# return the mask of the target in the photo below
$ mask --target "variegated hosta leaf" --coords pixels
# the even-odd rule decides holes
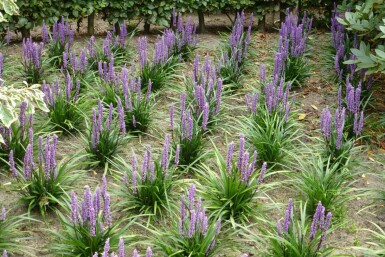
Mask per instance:
[[[47,107],[44,102],[44,93],[40,89],[40,85],[36,84],[36,85],[29,86],[25,82],[26,86],[21,88],[15,88],[11,85],[12,86],[2,85],[0,88],[0,124],[4,126],[9,127],[13,122],[17,120],[19,109],[20,104],[24,101],[28,101],[28,107],[27,112],[32,115],[35,111],[35,107],[45,112],[49,111]]]
[[[3,10],[6,14],[11,15],[18,15],[19,8],[18,7],[16,4],[16,0],[1,0],[0,3],[0,22],[6,22],[6,20],[3,15]]]

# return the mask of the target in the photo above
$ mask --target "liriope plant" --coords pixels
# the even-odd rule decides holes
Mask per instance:
[[[250,22],[248,28],[246,32],[244,30],[245,17],[245,13],[242,11],[241,13],[237,13],[237,16],[233,26],[231,34],[229,39],[221,50],[221,55],[218,61],[218,65],[217,69],[220,77],[222,77],[224,84],[230,86],[230,89],[238,88],[240,85],[240,81],[243,74],[245,70],[245,65],[247,58],[248,54],[251,35],[251,30],[253,22],[253,13],[250,17]]]
[[[209,220],[201,199],[196,197],[196,188],[192,183],[187,195],[183,195],[180,204],[180,213],[171,219],[172,223],[170,227],[160,229],[158,228],[152,228],[153,237],[155,248],[159,250],[163,256],[169,256],[171,255],[179,257],[186,256],[194,256],[198,257],[209,256],[213,256],[226,248],[226,244],[222,244],[223,241],[218,237],[221,230],[221,219],[213,220]]]
[[[125,231],[132,225],[132,220],[123,226],[119,226],[123,221],[113,221],[110,208],[111,204],[111,200],[110,195],[107,190],[107,181],[104,176],[101,189],[98,186],[92,194],[90,186],[86,186],[83,200],[79,203],[77,194],[72,190],[70,194],[71,202],[63,206],[68,214],[58,213],[61,221],[61,230],[51,230],[53,237],[53,241],[50,247],[53,254],[58,255],[85,257],[94,256],[95,253],[101,253],[96,256],[102,256],[106,242],[114,250],[118,249],[119,241]]]
[[[225,220],[231,222],[234,228],[238,222],[245,224],[254,219],[258,212],[262,211],[261,204],[258,200],[269,186],[262,182],[265,175],[267,167],[267,162],[263,163],[259,173],[257,170],[256,164],[257,158],[257,154],[256,150],[252,155],[245,150],[245,137],[241,133],[238,158],[234,159],[234,142],[229,143],[226,157],[222,156],[218,149],[214,146],[215,150],[216,162],[215,170],[210,166],[203,164],[199,171],[199,176],[204,186],[201,190],[207,207],[213,217],[220,217]]]
[[[38,163],[35,163],[34,156],[34,145],[33,140],[28,144],[23,162],[22,167],[17,168],[13,157],[13,153],[11,150],[9,161],[12,172],[17,181],[16,186],[16,190],[23,196],[19,199],[28,206],[29,213],[34,209],[39,209],[43,217],[47,210],[56,208],[64,199],[66,190],[70,190],[81,174],[76,168],[78,159],[67,160],[63,160],[58,164],[56,160],[57,145],[58,137],[54,134],[52,138],[48,135],[46,139],[45,145],[43,145],[43,139],[40,135],[38,142]]]
[[[113,162],[116,169],[122,173],[119,184],[118,189],[116,193],[121,199],[117,205],[125,211],[132,210],[136,210],[140,213],[150,215],[154,215],[155,218],[164,217],[166,213],[174,209],[171,190],[176,187],[178,181],[174,180],[174,173],[175,167],[172,162],[172,156],[170,144],[171,139],[168,133],[165,139],[163,151],[161,157],[155,159],[150,146],[147,146],[143,158],[143,162],[141,168],[139,167],[136,155],[137,154],[133,153],[131,165],[127,164],[123,158],[118,158]]]
[[[262,98],[258,92],[246,95],[246,102],[250,114],[242,119],[242,132],[246,137],[252,146],[256,149],[261,160],[265,161],[270,165],[279,164],[283,164],[289,150],[292,150],[298,138],[298,127],[294,120],[294,113],[292,109],[295,97],[290,101],[290,83],[285,83],[283,78],[279,79],[276,75],[272,82],[264,84]]]
[[[202,119],[202,124],[199,124],[197,120],[194,117],[191,109],[186,107],[186,94],[185,92],[181,94],[180,120],[179,123],[175,124],[174,115],[175,113],[174,106],[171,107],[170,112],[170,122],[172,133],[172,145],[175,152],[175,163],[179,166],[184,168],[193,166],[201,161],[205,157],[205,153],[203,151],[205,143],[204,135],[207,131],[208,119]]]
[[[153,61],[150,61],[148,55],[147,38],[143,37],[139,38],[138,43],[138,50],[140,71],[139,72],[142,84],[143,89],[146,89],[150,80],[152,84],[152,90],[157,91],[166,85],[170,83],[170,80],[174,77],[179,64],[178,65],[179,58],[172,55],[172,49],[168,46],[167,42],[167,38],[163,35],[162,37],[158,37],[157,41],[155,43],[155,47],[153,55]]]
[[[117,105],[118,107],[118,112],[124,116],[124,120],[125,124],[127,130],[135,133],[139,133],[146,132],[150,126],[152,121],[152,117],[154,102],[154,95],[151,91],[152,87],[152,82],[148,81],[146,93],[142,93],[142,84],[140,78],[136,78],[132,76],[130,76],[127,69],[123,67],[122,72],[122,98],[118,97]]]
[[[87,132],[83,137],[86,144],[85,149],[88,162],[90,166],[95,166],[108,167],[108,161],[113,159],[113,157],[117,155],[129,138],[129,136],[126,132],[126,127],[121,115],[114,112],[113,104],[110,104],[107,116],[105,119],[103,104],[99,98],[97,109],[93,109],[92,120],[87,122]]]

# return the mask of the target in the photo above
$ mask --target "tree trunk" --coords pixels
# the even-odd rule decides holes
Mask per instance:
[[[176,29],[174,25],[174,16],[172,15],[170,19],[170,29],[175,30]],[[175,19],[177,20],[175,21],[176,23],[178,19],[178,15],[180,14],[176,15]]]
[[[285,16],[286,11],[285,4],[284,6],[281,2],[280,9],[280,23],[281,23],[285,21],[285,18],[286,14]]]
[[[298,0],[298,14],[300,15],[302,12],[302,7],[303,9],[302,4],[302,0]]]
[[[116,22],[114,25],[115,31],[115,35],[120,35],[120,26],[119,22]]]
[[[198,18],[199,20],[198,33],[204,33],[205,31],[205,26],[204,15],[203,11],[199,10],[198,11]]]
[[[77,28],[76,29],[77,33],[80,33],[80,30],[81,24],[83,20],[82,16],[81,18],[80,16],[77,21]]]
[[[95,35],[94,34],[94,20],[95,12],[92,12],[88,17],[88,23],[87,32],[89,36]]]
[[[265,32],[266,30],[266,17],[265,14],[261,20],[258,20],[258,25],[257,27],[258,31]]]
[[[145,34],[149,34],[150,32],[150,24],[146,22],[145,21],[144,28],[144,32]]]
[[[21,27],[21,31],[20,29],[22,36],[23,40],[25,38],[30,38],[30,29],[22,28]]]

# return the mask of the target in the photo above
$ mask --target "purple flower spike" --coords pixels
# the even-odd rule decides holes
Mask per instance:
[[[48,43],[49,37],[47,28],[45,22],[43,22],[42,29],[42,39],[43,43]]]
[[[321,218],[324,219],[321,216],[322,210],[325,207],[323,207],[321,202],[319,200],[319,202],[316,209],[315,214],[314,213],[312,224],[310,230],[310,239],[313,240],[317,231],[318,225],[320,221]]]
[[[232,170],[232,162],[234,150],[234,142],[230,142],[228,146],[228,148],[226,160],[226,166],[228,173],[229,174]]]
[[[166,173],[168,169],[169,159],[168,161],[170,146],[170,141],[171,139],[170,134],[167,134],[165,139],[163,152],[161,165],[163,170],[163,174],[167,174]]]
[[[291,218],[293,211],[293,201],[290,197],[289,202],[289,204],[287,209],[286,212],[284,221],[283,230],[286,232],[288,232]]]
[[[184,116],[182,115],[185,111],[186,97],[186,92],[183,92],[180,97],[181,105],[181,116]]]
[[[5,250],[3,250],[2,257],[8,257],[7,251]]]
[[[262,166],[258,181],[258,184],[262,184],[263,183],[263,179],[267,169],[267,164],[265,161]]]
[[[146,257],[152,257],[152,253],[153,255],[151,247],[148,247],[146,251]]]
[[[260,66],[260,70],[259,77],[261,82],[264,83],[266,79],[266,66],[267,65],[263,64]]]
[[[110,248],[110,238],[107,238],[105,242],[105,244],[103,254],[102,256],[104,257],[108,257],[108,255]]]
[[[136,194],[137,192],[137,161],[135,153],[133,153],[132,160],[132,181],[133,193]]]
[[[152,85],[151,78],[148,82],[148,84],[146,96],[146,102],[149,102],[150,98],[151,91]]]
[[[3,221],[4,222],[6,218],[6,211],[4,207],[2,207],[0,221]]]
[[[125,249],[124,243],[124,239],[122,238],[120,238],[119,243],[119,253],[118,257],[125,257],[125,253],[124,255],[125,250],[124,247]]]
[[[119,125],[123,135],[123,137],[126,133],[125,116],[124,106],[123,108],[120,98],[118,98],[117,108],[118,112],[119,120]]]
[[[103,176],[102,180],[101,195],[104,197],[106,197],[107,193],[108,195],[107,190],[107,181],[106,176]],[[99,191],[98,189],[97,191]]]
[[[92,205],[89,209],[90,226],[90,236],[94,237],[95,235],[96,237],[96,215],[98,214],[96,214],[94,209]]]
[[[78,223],[79,219],[78,205],[78,201],[76,193],[73,191],[72,190],[70,194],[71,196],[71,220],[74,224]]]
[[[218,219],[216,226],[215,233],[216,235],[219,234],[219,233],[221,229],[221,219]]]
[[[189,234],[189,238],[192,238],[195,232],[196,222],[195,223],[196,218],[196,214],[195,210],[191,210],[193,211],[190,211],[190,225]]]
[[[110,226],[112,225],[112,219],[110,211],[110,198],[109,194],[106,194],[104,197],[104,201],[103,214],[106,218],[107,225]]]
[[[209,106],[207,102],[206,102],[203,109],[203,113],[202,128],[204,131],[208,129],[207,128],[209,117]]]
[[[12,174],[15,177],[19,176],[18,175],[16,167],[15,168],[14,155],[13,150],[11,150],[9,154],[9,163],[11,168]]]
[[[185,195],[182,195],[181,199],[180,212],[180,216],[182,220],[184,220],[186,216],[185,203]]]
[[[188,196],[189,205],[188,206],[189,210],[192,210],[195,203],[195,199],[193,198],[195,198],[196,188],[194,184],[191,184],[189,191]]]
[[[179,164],[180,152],[181,148],[179,144],[178,144],[176,148],[175,157],[175,163],[174,161],[175,165],[177,165]]]
[[[277,221],[277,232],[279,236],[281,236],[283,231],[281,222],[279,221]]]
[[[332,116],[327,106],[325,109],[323,109],[321,116],[321,121],[320,128],[321,126],[321,131],[327,141],[331,140],[330,139],[331,132]]]

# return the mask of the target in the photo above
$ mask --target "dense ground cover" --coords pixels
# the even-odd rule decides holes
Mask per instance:
[[[370,99],[356,96],[361,88],[355,80],[348,84],[335,82],[335,67],[328,50],[332,45],[332,36],[326,31],[311,31],[310,20],[303,19],[307,31],[292,24],[295,14],[290,14],[285,30],[279,33],[264,33],[253,31],[248,36],[249,14],[245,19],[241,16],[231,32],[220,26],[226,37],[211,33],[183,38],[185,31],[193,35],[194,28],[188,24],[163,34],[163,38],[157,35],[127,37],[125,41],[111,33],[91,39],[73,36],[68,23],[58,24],[57,37],[45,38],[46,46],[25,42],[4,46],[4,79],[17,85],[24,80],[43,84],[48,114],[38,110],[31,124],[23,114],[16,127],[23,149],[12,148],[12,153],[3,146],[0,196],[1,204],[8,212],[4,220],[29,212],[16,230],[25,232],[16,243],[25,246],[22,250],[35,256],[74,255],[74,240],[89,246],[79,256],[92,256],[96,250],[102,257],[107,237],[113,251],[118,252],[121,236],[126,243],[126,256],[130,256],[135,247],[143,254],[150,245],[155,256],[189,256],[240,256],[246,253],[252,256],[301,256],[289,251],[288,242],[297,242],[308,255],[321,250],[323,255],[340,253],[367,256],[362,248],[371,246],[368,242],[377,242],[367,229],[378,231],[374,224],[383,227],[382,176],[384,169],[383,127],[376,118],[383,116],[383,84],[381,75],[375,75]],[[221,25],[227,20],[221,16],[214,16],[207,22]],[[366,105],[363,131],[360,124],[362,106]],[[283,75],[288,69],[293,75],[288,79]],[[305,234],[305,244],[300,238],[298,230]],[[11,256],[15,247],[5,245]],[[295,41],[290,32],[299,29]],[[346,121],[341,123],[341,112],[346,113]],[[81,236],[76,237],[72,234],[77,228]],[[179,49],[178,39],[186,45]],[[29,177],[35,178],[32,189]],[[60,235],[52,234],[49,230],[57,230]],[[8,156],[13,154],[14,166]],[[179,57],[184,48],[187,54]],[[353,100],[348,96],[353,89]],[[305,72],[295,71],[298,66]]]

